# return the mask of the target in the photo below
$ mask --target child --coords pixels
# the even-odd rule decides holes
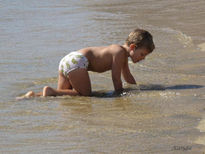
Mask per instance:
[[[137,84],[134,78],[130,72],[128,64],[128,57],[130,57],[133,63],[135,63],[145,59],[146,56],[154,50],[155,46],[153,42],[152,35],[148,32],[141,29],[137,29],[130,33],[124,45],[116,45],[116,44],[108,46],[98,47],[90,47],[86,48],[73,52],[72,52],[67,55],[60,61],[59,68],[58,85],[57,90],[47,86],[43,87],[43,92],[36,94],[31,91],[24,95],[23,98],[26,98],[34,96],[54,96],[69,95],[74,96],[78,95],[85,96],[91,96],[91,84],[89,76],[88,71],[98,72],[101,73],[106,71],[111,70],[112,74],[112,79],[115,91],[116,92],[122,92],[123,88],[122,86],[121,75],[122,74],[126,82],[130,84]]]

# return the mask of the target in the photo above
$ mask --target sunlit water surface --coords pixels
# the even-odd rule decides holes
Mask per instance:
[[[188,153],[205,153],[205,40],[205,21],[204,0],[192,1],[181,0],[165,1],[152,0],[148,1],[137,0],[137,2],[133,0],[124,1],[120,0],[90,1],[59,0],[45,1],[6,0],[0,2],[0,125],[0,153],[75,153]],[[137,27],[144,28],[153,34],[156,50],[143,61],[137,64],[130,63],[130,68],[138,84],[133,86],[124,83],[125,91],[121,96],[113,95],[112,81],[110,72],[99,74],[90,72],[94,97],[72,97],[66,96],[60,97],[38,98],[16,101],[15,98],[30,90],[39,91],[46,85],[57,87],[57,74],[58,64],[61,58],[70,52],[84,47],[108,45],[114,43],[123,44],[128,34]]]

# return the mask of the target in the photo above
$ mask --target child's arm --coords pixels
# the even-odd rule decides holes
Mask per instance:
[[[112,77],[114,88],[116,92],[121,92],[123,90],[122,86],[122,82],[120,77],[121,71],[116,70],[113,66],[112,73]]]
[[[130,72],[128,64],[128,59],[127,59],[124,66],[123,65],[122,72],[123,76],[126,82],[132,84],[136,84],[136,82],[134,78]]]
[[[119,53],[120,54],[118,54],[113,57],[112,70],[112,77],[114,88],[116,92],[121,92],[123,90],[121,76],[121,72],[124,61],[124,59],[123,55]]]

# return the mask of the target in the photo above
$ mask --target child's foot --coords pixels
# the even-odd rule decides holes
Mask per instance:
[[[18,97],[15,98],[18,100],[25,99],[26,98],[30,98],[35,96],[35,93],[32,91],[27,92],[25,95]]]
[[[44,97],[49,96],[56,96],[56,94],[55,90],[50,87],[46,86],[43,88],[43,95]]]

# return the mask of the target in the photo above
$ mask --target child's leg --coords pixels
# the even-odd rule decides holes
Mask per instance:
[[[91,84],[89,76],[87,69],[83,68],[78,68],[80,69],[77,69],[73,71],[68,74],[70,81],[70,82],[72,86],[80,95],[87,96],[91,95]]]
[[[69,79],[64,76],[61,72],[59,73],[58,84],[58,89],[54,89],[50,87],[46,86],[43,88],[43,92],[35,93],[31,91],[27,92],[24,96],[18,98],[20,98],[20,99],[24,98],[28,98],[36,96],[59,96],[66,95],[77,96],[75,95],[89,96],[91,93],[91,85],[89,76],[87,70],[83,68],[79,68],[81,69],[77,69],[69,73],[68,78],[69,76]],[[72,88],[73,86],[73,90]]]
[[[46,86],[43,88],[43,96],[46,96],[44,97],[49,96],[59,96],[68,95],[73,96],[80,95],[78,92],[73,89],[74,90],[68,89],[54,89],[50,87]]]
[[[71,83],[69,81],[68,77],[65,77],[63,73],[60,71],[59,70],[58,83],[57,89],[59,90],[62,89],[72,89]]]
[[[25,94],[22,96],[15,98],[17,99],[21,99],[35,97],[43,96],[43,91],[51,91],[49,93],[50,95],[54,95],[54,96],[56,95],[55,92],[56,94],[55,90],[47,86],[45,87],[44,88],[42,92],[34,93],[33,91],[29,91]],[[72,87],[67,77],[66,79],[63,74],[61,73],[63,72],[59,72],[58,83],[58,87],[59,91],[61,89],[72,89]],[[48,96],[48,92],[47,93]]]
[[[44,87],[43,92],[43,96],[53,96],[70,95],[72,96],[79,95],[87,96],[91,94],[91,88],[90,79],[87,70],[83,68],[80,68],[75,70],[71,72],[70,72],[68,76],[69,80],[61,73],[59,73],[58,89],[57,90],[50,87]],[[73,89],[64,89],[66,88],[70,88],[68,87],[73,87]]]
[[[58,83],[57,89],[54,89],[50,87],[46,86],[43,88],[43,92],[42,95],[45,96],[54,96],[69,95],[75,96],[76,95],[80,95],[74,90],[72,90],[72,87],[70,82],[69,81],[68,77],[65,77],[63,73],[60,71],[59,70]]]

